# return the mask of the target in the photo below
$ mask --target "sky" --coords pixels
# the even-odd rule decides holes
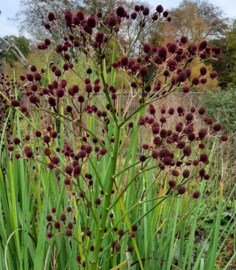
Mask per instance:
[[[9,18],[13,18],[17,12],[21,9],[20,2],[20,0],[0,0],[1,4],[0,5],[0,12],[1,10],[0,19],[0,37],[2,37],[6,35],[16,35],[18,36],[19,34],[17,22],[14,22],[10,20],[7,19]],[[222,8],[226,16],[233,18],[236,18],[236,3],[235,5],[236,0],[210,0],[208,1]],[[149,4],[155,7],[156,6],[160,4],[167,10],[171,8],[177,7],[181,0],[158,0],[158,2],[155,0],[148,0]]]

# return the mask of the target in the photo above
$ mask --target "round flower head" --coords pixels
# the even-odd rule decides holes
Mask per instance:
[[[96,198],[95,201],[95,205],[98,205],[96,206],[100,205],[101,201],[99,198]]]
[[[51,154],[51,150],[49,148],[45,148],[44,151],[45,156],[50,156]]]
[[[139,72],[142,77],[145,77],[147,75],[148,71],[146,66],[141,66]]]
[[[67,177],[64,181],[64,183],[67,187],[68,186],[71,184],[71,180],[68,178]]]
[[[212,79],[215,79],[218,75],[218,73],[216,72],[212,72],[210,75],[211,80]]]
[[[121,249],[121,245],[118,243],[116,243],[114,247],[114,248],[117,252]]]
[[[183,93],[189,93],[190,91],[190,87],[186,86],[185,85],[182,89]]]
[[[73,167],[69,165],[67,166],[66,166],[64,170],[65,172],[66,173],[70,175],[71,175],[73,171]]]
[[[51,215],[47,215],[46,218],[47,221],[50,222],[52,221],[52,216]]]
[[[51,158],[52,163],[56,165],[59,164],[60,161],[58,157],[54,156]]]
[[[208,155],[206,154],[201,154],[200,157],[199,161],[200,159],[200,161],[206,163],[204,162],[208,161]]]
[[[121,62],[120,60],[122,66],[127,66],[129,61],[128,59],[129,58],[125,56],[121,58]]]
[[[152,151],[152,158],[157,159],[158,155],[158,152],[156,151]]]
[[[20,159],[20,157],[21,157],[19,153],[16,153],[15,156],[16,159]]]
[[[199,130],[198,134],[200,139],[204,139],[207,134],[207,131],[204,129],[200,129],[202,130]]]
[[[111,14],[107,17],[106,22],[110,27],[113,27],[117,25],[118,23],[118,18],[113,14]]]
[[[206,176],[205,175],[205,169],[203,167],[199,172],[199,176],[202,177]]]
[[[132,12],[131,15],[131,17],[134,21],[137,17],[137,13],[136,12]]]
[[[203,76],[207,74],[207,68],[205,67],[201,67],[200,70],[200,74]]]
[[[205,148],[205,144],[201,143],[198,145],[199,149],[204,149]]]
[[[145,43],[143,47],[144,54],[145,53],[150,53],[151,51],[151,46],[147,43]]]
[[[222,135],[221,138],[222,141],[228,141],[228,137],[224,135]]]
[[[183,194],[186,192],[186,188],[184,186],[180,186],[178,189],[178,194],[182,195]]]
[[[149,14],[149,8],[147,7],[143,9],[143,14],[144,16],[148,16]]]
[[[214,131],[218,132],[221,131],[222,127],[221,124],[215,124],[213,127]]]
[[[206,111],[205,108],[201,107],[201,109],[200,107],[198,111],[199,115],[204,115]]]
[[[158,13],[162,13],[164,10],[162,5],[158,5],[156,8],[156,10]]]
[[[14,150],[14,147],[11,145],[10,144],[7,148],[8,151],[11,152]]]
[[[177,48],[176,44],[172,43],[169,43],[167,47],[168,47],[168,51],[173,54],[174,53],[176,52]]]
[[[180,41],[182,44],[186,44],[188,42],[188,38],[184,36],[182,37],[181,37]]]
[[[182,176],[183,174],[183,178],[187,178],[191,175],[190,174],[189,170],[184,170]]]
[[[47,236],[49,239],[53,237],[54,235],[50,232],[46,234],[48,235]]]
[[[168,183],[170,187],[170,188],[174,189],[176,185],[176,182],[172,180],[171,179]]]
[[[78,165],[74,167],[73,172],[75,177],[78,177],[80,175],[81,171],[81,167]]]
[[[13,139],[13,143],[16,145],[20,144],[20,139],[16,137],[16,138]]]
[[[198,199],[200,196],[200,192],[199,191],[195,191],[192,196],[194,200],[195,199]]]
[[[36,72],[37,70],[36,66],[32,65],[30,68],[30,69],[32,72]]]
[[[164,19],[165,18],[168,17],[169,13],[168,11],[164,11],[163,14]]]
[[[125,9],[121,6],[119,6],[116,10],[116,12],[117,16],[122,17],[124,17],[125,13]]]
[[[203,41],[199,43],[201,44],[198,45],[199,52],[200,51],[204,50],[207,46],[208,45],[207,41]]]

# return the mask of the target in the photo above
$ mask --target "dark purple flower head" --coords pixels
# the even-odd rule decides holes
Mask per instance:
[[[110,14],[106,19],[106,23],[111,27],[113,27],[117,25],[119,21],[117,16],[113,15],[115,14]]]
[[[101,201],[100,198],[96,198],[95,200],[95,204],[96,206],[100,205]]]
[[[181,82],[179,83],[185,82],[185,81],[187,78],[186,73],[183,71],[182,71],[178,74],[177,78],[177,82]],[[187,90],[186,89],[186,87],[189,87],[187,86],[185,86],[185,89],[184,88],[181,90]],[[189,92],[188,90],[187,92]]]
[[[207,131],[204,129],[200,129],[202,130],[199,130],[198,134],[200,139],[206,138],[204,137],[207,135]]]
[[[198,111],[199,115],[204,115],[206,111],[205,108],[201,107],[201,109],[200,107]]]
[[[116,10],[116,12],[117,16],[122,17],[124,17],[126,12],[125,13],[125,9],[121,6],[119,6]]]
[[[143,46],[143,49],[144,53],[150,53],[151,51],[151,46],[147,43],[146,42]]]
[[[142,77],[145,77],[146,76],[148,72],[147,67],[143,65],[142,67],[141,65],[139,72]]]
[[[170,187],[170,188],[174,189],[176,185],[176,182],[174,180],[170,180],[168,183]]]
[[[207,74],[207,68],[205,67],[201,67],[200,70],[200,74],[203,76]]]
[[[204,50],[207,46],[208,45],[207,41],[203,40],[205,41],[200,42],[198,46],[199,51],[200,51]]]
[[[106,149],[102,149],[99,151],[100,155],[104,156],[107,152],[107,150]]]
[[[13,139],[13,143],[16,145],[20,144],[20,139],[16,137],[16,138]]]
[[[137,13],[136,12],[132,12],[131,15],[131,17],[134,21],[137,17]]]
[[[190,156],[191,154],[191,147],[189,146],[185,146],[183,150],[183,154],[186,156]]]
[[[30,69],[32,72],[36,72],[37,70],[36,66],[32,65],[30,68]]]
[[[199,150],[200,149],[204,149],[205,148],[205,144],[201,143],[198,145]]]
[[[57,156],[53,156],[51,159],[51,162],[55,165],[59,164],[60,160],[59,159]]]
[[[205,175],[205,169],[203,167],[199,172],[199,176],[203,178]]]
[[[169,52],[173,54],[174,53],[176,52],[177,48],[176,44],[172,43],[169,43],[167,47]]]
[[[91,15],[87,20],[87,26],[90,28],[95,28],[97,23],[96,22],[96,18],[95,17]]]
[[[221,131],[222,127],[221,124],[215,124],[213,127],[214,131],[218,132]]]
[[[172,164],[172,158],[169,156],[167,156],[162,159],[164,160],[162,160],[164,165],[169,166]]]
[[[165,47],[161,47],[160,49],[159,47],[158,54],[159,57],[164,59],[165,60],[167,56],[167,51]]]
[[[200,192],[199,191],[195,191],[192,196],[194,199],[198,199],[200,196]]]
[[[134,10],[137,12],[141,11],[140,10],[140,6],[139,5],[135,5]]]
[[[26,74],[26,79],[29,81],[33,81],[34,80],[34,76],[31,74]]]
[[[182,195],[183,194],[186,192],[186,188],[184,186],[180,186],[178,189],[178,194]]]
[[[157,159],[158,155],[158,152],[154,150],[153,152],[152,150],[152,158]]]
[[[190,55],[195,55],[197,52],[197,46],[193,44],[190,44],[188,47],[188,51]]]
[[[11,152],[14,150],[14,147],[11,145],[10,144],[7,148],[8,151]]]
[[[51,154],[51,150],[49,148],[45,148],[44,151],[45,156],[50,156]]]
[[[221,138],[222,141],[228,141],[228,137],[224,135],[222,135]]]
[[[211,79],[215,79],[218,75],[218,73],[216,72],[212,72],[211,74],[210,72],[210,77]]]
[[[60,216],[60,220],[64,222],[67,218],[68,217],[64,214],[61,214]]]
[[[134,249],[132,246],[129,246],[127,250],[128,252],[132,253]]]
[[[116,243],[114,247],[114,248],[117,252],[121,249],[121,245],[118,243]]]
[[[190,87],[188,86],[184,86],[182,89],[183,93],[189,93],[190,91]]]
[[[168,11],[164,11],[163,13],[163,17],[166,18],[168,18],[166,17],[170,18],[168,17],[169,13]]]
[[[192,85],[196,85],[195,86],[199,85],[200,82],[198,77],[196,77],[192,79]]]
[[[177,146],[179,149],[183,149],[184,148],[186,144],[185,141],[179,141],[177,145]]]
[[[200,157],[199,161],[200,159],[200,161],[206,163],[204,162],[208,161],[208,155],[206,154],[201,154]]]
[[[182,44],[186,44],[188,42],[188,38],[184,36],[182,37],[181,37],[180,41]]]
[[[127,66],[129,61],[128,58],[129,57],[123,56],[120,61],[122,66]]]
[[[61,75],[61,70],[60,69],[56,69],[54,73],[56,75],[54,76],[60,77]]]
[[[56,94],[58,98],[62,98],[65,94],[65,90],[61,88],[60,88],[56,90]]]
[[[78,165],[76,165],[73,170],[74,177],[78,177],[80,175],[81,171],[81,167]]]
[[[148,6],[147,8],[146,6],[143,10],[143,14],[144,16],[148,16],[150,11],[149,10]]]
[[[164,10],[162,5],[158,5],[156,8],[156,10],[158,13],[162,13]]]
[[[55,20],[56,19],[54,13],[50,12],[48,15],[48,20],[51,21]]]

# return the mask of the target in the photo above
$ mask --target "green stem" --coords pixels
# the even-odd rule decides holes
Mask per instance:
[[[124,79],[125,73],[123,70],[122,77],[122,82],[120,95],[119,104],[119,120],[123,119],[122,118],[121,112],[122,106],[123,95],[124,85]]]
[[[105,193],[104,207],[102,213],[102,218],[100,223],[99,232],[96,238],[95,243],[95,247],[92,258],[92,263],[91,270],[96,270],[98,265],[100,248],[102,244],[104,232],[104,229],[107,221],[107,217],[109,212],[109,207],[111,200],[111,195],[113,184],[113,177],[112,177],[115,173],[117,160],[119,141],[120,141],[119,136],[120,138],[120,127],[116,126],[115,129],[115,142],[113,150],[113,154],[108,165],[109,170],[107,171],[106,176],[107,186],[107,190],[103,193]],[[110,169],[109,167],[110,164]]]

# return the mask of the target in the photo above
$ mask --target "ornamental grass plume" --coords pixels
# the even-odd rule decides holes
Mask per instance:
[[[67,10],[64,15],[64,23],[68,31],[63,33],[61,44],[54,44],[48,38],[38,45],[38,49],[59,59],[51,68],[40,69],[32,65],[28,74],[20,76],[21,84],[17,85],[17,90],[25,94],[36,112],[40,115],[41,111],[49,115],[56,121],[44,130],[34,127],[33,138],[27,135],[22,139],[17,137],[9,138],[7,149],[10,158],[15,157],[19,163],[25,158],[29,166],[33,162],[42,162],[43,172],[49,177],[43,181],[42,189],[45,193],[47,183],[58,185],[58,191],[49,189],[48,196],[54,200],[50,206],[59,204],[57,208],[52,208],[45,220],[51,224],[46,234],[51,245],[57,246],[59,240],[50,240],[61,237],[68,249],[72,248],[74,261],[83,268],[94,270],[103,268],[106,262],[111,269],[126,260],[126,251],[144,270],[142,261],[137,246],[137,239],[144,229],[143,221],[149,213],[163,222],[162,217],[158,217],[158,204],[173,197],[173,205],[182,197],[190,194],[189,199],[199,199],[203,193],[189,188],[191,182],[199,184],[210,179],[207,167],[212,162],[205,146],[206,139],[217,138],[224,142],[229,138],[222,134],[222,126],[205,117],[205,108],[185,108],[181,106],[164,108],[157,108],[156,101],[161,100],[175,91],[181,90],[187,96],[191,86],[198,86],[218,76],[215,71],[208,75],[205,67],[199,68],[199,77],[193,77],[191,70],[194,58],[199,58],[200,62],[217,59],[221,52],[220,48],[210,48],[205,40],[197,44],[190,44],[187,37],[161,47],[149,44],[145,32],[151,26],[161,21],[167,23],[171,21],[169,13],[159,4],[154,12],[142,5],[136,5],[131,12],[120,6],[112,13],[105,15],[100,11],[96,14],[85,15],[81,10],[74,14]],[[31,123],[22,103],[14,94],[14,88],[9,86],[6,79],[1,74],[1,83],[4,88],[4,97],[11,109],[22,114]],[[121,42],[124,27],[134,23],[139,33],[129,46],[123,46]],[[84,78],[77,72],[72,59],[74,52],[84,56],[85,61]],[[54,14],[50,12],[47,17],[49,21],[44,25],[47,30],[56,32],[60,27]],[[149,131],[149,139],[138,149],[138,135]],[[131,140],[130,149],[126,155],[124,164],[118,163],[124,160],[123,145],[127,138]],[[141,54],[137,55],[136,46],[141,39],[145,40]],[[136,97],[140,101],[136,110],[130,111],[130,104]],[[113,44],[113,55],[110,65],[106,64],[111,44]],[[78,74],[78,84],[72,83],[67,74]],[[118,87],[115,83],[115,73],[121,73],[122,81]],[[130,101],[124,106],[124,92],[129,92]],[[157,233],[156,220],[147,225]],[[157,82],[156,77],[163,74],[166,82]],[[41,155],[39,159],[34,143],[40,146]],[[129,174],[128,183],[124,184],[125,173]],[[138,213],[142,213],[141,218],[131,219]],[[106,74],[111,68],[111,73],[109,81]],[[174,125],[168,126],[172,119],[176,121]],[[66,143],[66,139],[71,139],[72,145]],[[107,260],[106,256],[111,256],[112,260]],[[40,194],[37,199],[38,205],[40,201]],[[151,234],[149,241],[155,238]],[[197,128],[200,121],[201,129]],[[66,236],[67,242],[61,236]],[[149,242],[144,243],[149,247]]]

